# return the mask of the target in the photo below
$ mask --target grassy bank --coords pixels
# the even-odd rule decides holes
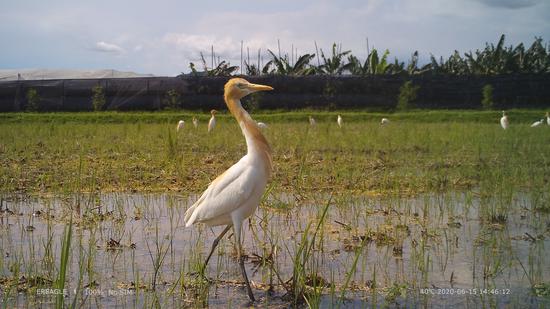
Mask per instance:
[[[315,113],[319,124],[313,128],[306,123],[309,112],[259,114],[254,117],[269,124],[265,133],[274,150],[274,173],[272,184],[278,191],[297,190],[305,194],[321,191],[353,192],[359,194],[414,194],[422,192],[456,190],[472,188],[493,193],[497,190],[519,191],[526,188],[549,189],[550,127],[529,128],[528,123],[517,124],[516,118],[540,115],[541,111],[510,111],[512,127],[505,132],[498,124],[498,112],[463,111],[459,112],[438,111],[434,112],[415,112],[390,115],[391,125],[381,127],[378,123],[381,114],[343,114],[345,124],[341,130],[334,124],[335,113]],[[201,118],[198,130],[190,124],[189,113],[67,113],[27,114],[0,114],[0,188],[1,192],[44,193],[74,192],[77,188],[84,191],[160,192],[164,191],[201,192],[213,178],[239,159],[245,152],[245,143],[234,120],[223,116],[212,135],[206,132],[206,115]],[[184,130],[175,134],[175,120],[181,118],[188,120]]]
[[[272,110],[259,113],[253,113],[255,118],[268,122],[303,122],[310,115],[321,121],[334,121],[339,113],[346,122],[379,121],[383,116],[400,121],[429,123],[440,122],[469,122],[493,124],[498,122],[501,116],[501,111],[459,110],[418,110],[403,112],[389,112],[358,110],[332,111],[304,110],[292,112]],[[203,121],[207,121],[211,115],[207,112],[195,111],[184,111],[136,112],[69,112],[47,113],[0,113],[0,123],[62,123],[155,123],[159,124],[174,123],[181,119],[188,121],[194,116]],[[529,124],[542,118],[545,113],[544,110],[521,110],[508,110],[510,121],[514,124]],[[224,108],[218,116],[222,119],[232,118]]]

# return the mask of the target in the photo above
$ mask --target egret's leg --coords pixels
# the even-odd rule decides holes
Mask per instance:
[[[241,221],[237,222],[238,220],[234,220],[234,233],[236,237],[237,246],[238,260],[242,275],[245,282],[249,299],[253,302],[255,301],[255,300],[246,272],[244,264],[244,258],[241,241],[241,227],[242,223]]]
[[[213,242],[211,250],[208,256],[205,261],[203,268],[203,270],[207,268],[206,267],[215,249],[219,243],[219,242],[230,229],[232,225],[228,225],[221,233]]]

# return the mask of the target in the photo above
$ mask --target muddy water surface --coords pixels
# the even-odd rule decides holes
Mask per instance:
[[[403,305],[517,306],[550,307],[549,287],[550,279],[550,215],[532,210],[527,197],[518,193],[510,206],[496,216],[488,216],[485,209],[498,201],[461,193],[407,198],[305,198],[289,195],[268,198],[249,223],[244,224],[246,265],[258,302],[269,307],[288,307],[294,304],[292,279],[301,276],[308,303],[326,307],[358,307],[388,305]],[[222,229],[199,226],[184,228],[184,212],[195,200],[196,196],[110,194],[36,199],[18,196],[3,196],[0,220],[1,273],[0,278],[2,304],[8,307],[26,307],[47,306],[55,302],[54,282],[58,273],[63,233],[73,213],[73,231],[64,301],[84,307],[141,307],[155,305],[162,307],[207,305],[213,307],[242,306],[248,304],[236,260],[232,234],[223,240],[205,272],[210,282],[203,281],[198,274],[212,241]],[[311,250],[305,260],[298,255],[307,240]],[[316,228],[328,202],[327,212],[316,233]],[[296,263],[302,263],[303,272],[297,270]]]

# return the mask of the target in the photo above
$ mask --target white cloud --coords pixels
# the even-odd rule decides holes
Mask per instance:
[[[180,52],[184,52],[187,56],[201,51],[203,52],[211,50],[211,46],[215,46],[216,50],[220,53],[225,54],[234,51],[234,47],[235,43],[231,37],[218,37],[211,35],[190,34],[184,33],[169,33],[163,36],[163,42],[176,48]]]
[[[121,47],[115,44],[109,43],[102,41],[100,41],[95,44],[94,50],[101,52],[111,53],[120,54],[125,52],[125,50]]]
[[[197,57],[200,52],[206,53],[210,53],[213,46],[215,54],[221,57],[233,58],[240,55],[241,40],[225,35],[218,36],[214,35],[193,34],[181,33],[169,33],[163,36],[162,42],[171,47],[175,47],[178,51],[189,57]],[[262,48],[266,46],[265,42],[256,39],[254,40],[248,40],[242,43],[252,49]]]

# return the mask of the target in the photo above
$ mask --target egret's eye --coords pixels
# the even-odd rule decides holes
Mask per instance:
[[[238,83],[236,84],[239,89],[244,89],[245,88],[245,84],[243,83]]]

